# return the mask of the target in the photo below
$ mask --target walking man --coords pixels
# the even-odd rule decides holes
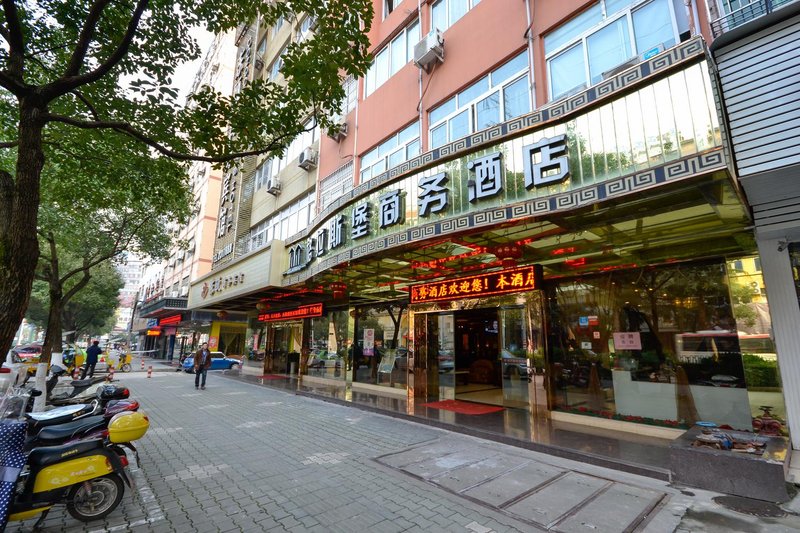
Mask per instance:
[[[210,367],[212,362],[212,358],[211,353],[208,349],[208,343],[203,343],[200,348],[196,353],[194,359],[195,383],[196,390],[199,388],[205,390],[207,371]],[[200,379],[202,373],[202,384]]]
[[[83,369],[81,379],[85,379],[88,373],[90,378],[93,377],[94,370],[97,363],[99,355],[102,351],[99,347],[99,340],[94,340],[91,345],[86,351],[86,358],[85,365]]]

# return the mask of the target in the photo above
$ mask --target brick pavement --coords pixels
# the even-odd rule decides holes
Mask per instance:
[[[622,531],[629,527],[652,533],[676,530],[690,505],[712,510],[710,493],[681,491],[663,482],[562,459],[230,379],[210,372],[207,391],[195,391],[191,374],[158,371],[150,380],[141,373],[118,376],[151,417],[151,430],[139,443],[142,469],[132,471],[137,484],[135,495],[128,490],[120,507],[105,520],[84,525],[57,508],[49,516],[42,531],[134,531],[185,532],[270,531],[355,532],[444,531],[482,533],[510,531]],[[11,524],[8,531],[30,530],[33,520],[22,525]]]

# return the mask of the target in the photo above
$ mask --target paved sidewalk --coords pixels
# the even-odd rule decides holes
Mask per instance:
[[[800,522],[795,515],[777,519],[760,519],[724,510],[712,501],[713,493],[681,490],[659,481],[558,458],[231,379],[212,371],[206,391],[195,391],[191,374],[161,371],[148,380],[142,372],[118,376],[151,417],[151,430],[139,443],[142,469],[133,471],[137,484],[134,497],[129,490],[119,508],[104,521],[84,525],[70,518],[62,508],[53,510],[42,531],[138,531],[183,532],[271,531],[354,532],[444,531],[482,533],[513,531],[611,532],[626,531],[800,531]],[[12,524],[8,531],[20,531],[19,524]]]

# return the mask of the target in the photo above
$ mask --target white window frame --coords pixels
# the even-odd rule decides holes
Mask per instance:
[[[429,119],[428,139],[429,137],[428,150],[433,149],[456,140],[450,137],[449,121],[468,109],[468,120],[469,126],[467,135],[471,134],[476,132],[476,104],[494,93],[499,91],[499,114],[500,122],[505,121],[505,102],[503,95],[505,88],[524,78],[529,85],[529,58],[527,48],[507,62],[469,84],[466,88],[429,111],[429,115],[450,102],[455,102],[454,110],[434,122]],[[506,64],[521,56],[525,56],[525,68],[515,72],[496,85],[491,85],[491,73],[497,70]],[[488,78],[489,89],[466,102],[458,102],[458,96],[466,90],[485,78]],[[433,146],[433,131],[440,127],[444,126],[447,133],[447,137],[444,143]],[[529,111],[533,108],[530,87],[528,86],[527,94]]]
[[[255,172],[255,190],[257,191],[264,187],[267,184],[271,177],[271,170],[272,158],[267,158],[258,166]]]
[[[421,38],[419,19],[415,19],[405,27],[388,43],[378,52],[374,54],[374,59],[365,76],[364,91],[364,98],[366,98],[386,82],[404,66],[413,60],[414,50],[414,46]],[[392,46],[403,39],[406,52],[405,57],[405,61],[399,65],[392,65]],[[386,60],[388,72],[385,79],[379,81],[377,72],[379,63],[384,60]],[[416,31],[415,35],[411,34]]]
[[[358,95],[358,85],[357,80],[354,76],[350,75],[343,81],[342,86],[345,93],[345,97],[342,103],[342,116],[345,116],[355,109]]]
[[[280,240],[284,241],[293,235],[307,228],[312,221],[314,212],[315,193],[312,191],[286,206],[274,215],[263,220],[251,228],[247,246],[248,252],[264,247],[273,240]]]
[[[378,145],[361,156],[361,165],[359,173],[359,184],[371,179],[391,168],[400,164],[421,153],[421,148],[419,130],[419,122],[417,121],[402,128]],[[401,141],[401,134],[413,127],[416,124],[418,135],[410,137],[404,141]],[[402,160],[389,168],[389,158],[402,151]],[[416,154],[409,155],[408,148],[416,142],[418,145]],[[379,155],[381,149],[393,143],[396,145],[391,148],[387,148],[387,152],[383,156]],[[373,156],[376,157],[375,161],[369,162],[365,165],[365,160],[369,161]]]
[[[550,101],[563,97],[581,86],[587,87],[591,85],[591,78],[589,60],[589,54],[587,42],[588,38],[612,24],[623,18],[627,19],[628,36],[631,49],[631,57],[637,56],[646,50],[637,50],[635,32],[633,22],[633,13],[654,1],[663,1],[668,5],[671,21],[673,36],[675,43],[680,42],[680,35],[675,13],[675,6],[673,0],[642,0],[632,1],[630,5],[623,9],[617,11],[608,16],[605,7],[605,0],[600,0],[603,21],[599,23],[561,45],[545,56],[548,81],[548,93]],[[552,61],[578,44],[583,47],[584,82],[557,94],[553,94],[553,78],[551,70]]]
[[[450,19],[451,0],[437,0],[430,3],[429,19],[433,25],[433,14],[434,8],[442,3],[445,3],[445,23],[444,27],[431,28],[430,30],[437,29],[443,32],[460,20],[461,17],[451,22]],[[468,4],[467,11],[461,16],[463,17],[473,9],[482,0],[468,0]]]

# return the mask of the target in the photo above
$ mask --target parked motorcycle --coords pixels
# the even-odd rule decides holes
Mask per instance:
[[[55,446],[79,440],[93,438],[102,438],[108,436],[108,426],[113,416],[122,412],[135,411],[139,410],[139,402],[132,400],[120,400],[109,404],[105,409],[97,410],[98,414],[77,419],[73,421],[60,424],[47,426],[34,433],[29,432],[26,442],[26,449],[31,449],[43,446]]]
[[[65,504],[69,514],[79,520],[86,522],[102,518],[114,511],[122,499],[125,484],[132,486],[126,470],[128,463],[126,456],[116,444],[139,439],[146,433],[150,421],[143,412],[126,412],[115,415],[108,424],[108,438],[85,440],[58,446],[36,448],[26,455],[24,449],[27,422],[23,419],[25,402],[7,402],[8,395],[0,404],[0,412],[5,416],[0,422],[0,467],[4,474],[0,482],[0,532],[4,529],[7,521],[25,520],[40,515],[34,529],[40,525],[51,508],[57,504]]]

